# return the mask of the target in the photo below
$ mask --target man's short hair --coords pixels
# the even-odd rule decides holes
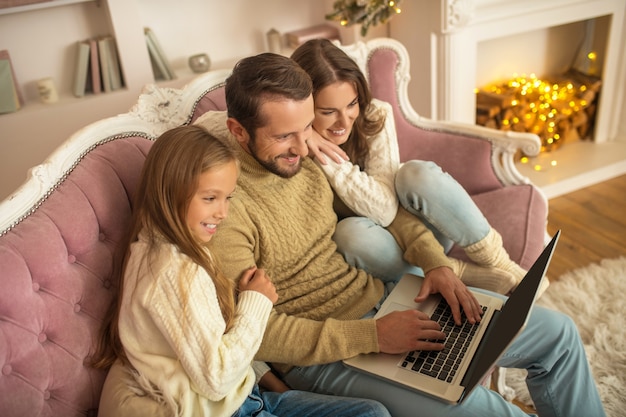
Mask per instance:
[[[232,73],[226,80],[225,91],[228,116],[235,118],[252,137],[257,129],[265,125],[265,121],[259,111],[261,105],[264,101],[281,100],[289,100],[302,101],[308,98],[312,93],[312,83],[308,74],[294,61],[287,57],[272,53],[263,53],[258,55],[245,58],[239,61],[234,68]]]

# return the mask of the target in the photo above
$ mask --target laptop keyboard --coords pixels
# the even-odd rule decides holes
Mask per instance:
[[[463,313],[462,324],[458,327],[454,322],[452,311],[443,297],[431,317],[431,319],[439,323],[443,332],[446,334],[445,347],[442,351],[412,351],[407,353],[399,363],[400,367],[433,377],[446,382],[451,382],[459,368],[462,360],[478,328],[478,324],[473,325],[467,321]],[[483,314],[487,308],[483,307]],[[440,340],[432,340],[438,342]]]

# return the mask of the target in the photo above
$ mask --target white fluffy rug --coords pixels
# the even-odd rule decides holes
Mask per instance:
[[[567,273],[552,283],[537,304],[564,312],[573,318],[580,332],[598,389],[608,417],[620,417],[626,415],[626,326],[624,322],[626,315],[626,257],[606,259],[597,264],[593,264]],[[506,384],[516,391],[516,396],[519,400],[528,404],[532,404],[524,382],[526,370],[506,370]]]

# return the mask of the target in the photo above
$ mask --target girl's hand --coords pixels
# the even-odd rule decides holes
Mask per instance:
[[[327,163],[327,156],[339,164],[344,161],[348,161],[349,159],[346,153],[337,145],[325,139],[313,129],[312,132],[311,138],[306,141],[309,151],[309,155],[318,159],[320,163],[326,165]]]
[[[243,273],[238,285],[239,292],[248,291],[254,291],[259,292],[267,297],[272,303],[276,303],[278,296],[275,287],[263,269],[257,269],[256,267],[252,267]]]

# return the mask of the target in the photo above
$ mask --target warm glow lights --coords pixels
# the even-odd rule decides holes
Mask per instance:
[[[515,74],[511,80],[477,89],[477,123],[494,128],[523,132],[531,132],[536,134],[542,139],[542,151],[549,151],[560,145],[562,141],[571,136],[579,136],[578,129],[581,121],[589,122],[587,115],[582,116],[578,114],[588,108],[595,95],[589,96],[589,85],[565,76],[548,79],[540,79],[534,74]]]

